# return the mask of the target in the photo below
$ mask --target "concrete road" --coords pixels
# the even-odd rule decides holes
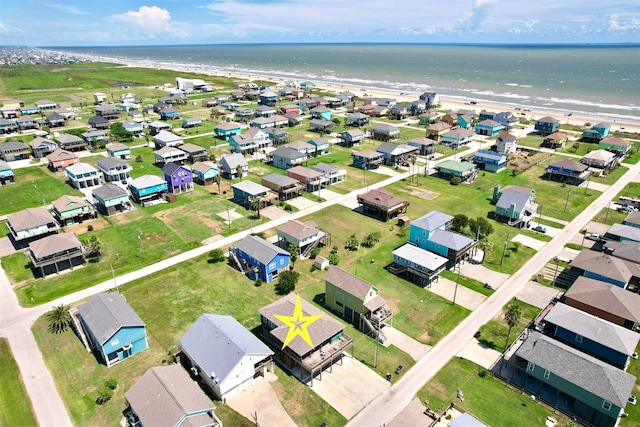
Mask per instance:
[[[428,353],[404,376],[389,389],[374,400],[349,422],[347,426],[378,426],[391,421],[409,404],[419,390],[443,368],[453,356],[459,353],[472,338],[477,329],[496,315],[504,305],[520,292],[534,274],[541,270],[548,260],[559,254],[567,242],[586,225],[591,218],[601,210],[623,189],[626,184],[636,178],[640,170],[640,164],[636,164],[572,221],[551,241],[545,246],[543,251],[537,253],[517,272],[513,275],[489,298],[465,319],[449,334],[444,338]]]

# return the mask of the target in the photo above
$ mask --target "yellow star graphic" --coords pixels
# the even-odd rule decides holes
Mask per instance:
[[[314,348],[309,332],[307,328],[313,323],[323,316],[321,315],[304,316],[303,313],[299,295],[297,294],[293,316],[279,315],[273,315],[278,319],[288,326],[290,327],[282,348],[283,350],[296,336],[300,336],[311,348]]]

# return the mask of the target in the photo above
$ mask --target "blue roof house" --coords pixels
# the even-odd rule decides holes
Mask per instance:
[[[480,135],[485,135],[493,137],[498,135],[501,129],[503,129],[503,125],[496,121],[491,119],[486,119],[488,120],[483,120],[479,122],[475,125],[475,132]]]
[[[182,123],[182,127],[185,128],[197,127],[202,125],[202,119],[200,118],[183,118]]]
[[[259,278],[264,282],[270,282],[276,279],[280,273],[289,270],[290,255],[288,251],[284,250],[265,240],[257,236],[249,235],[235,245],[231,248],[230,255],[242,272],[248,274],[250,279],[255,280]]]
[[[86,303],[70,311],[79,334],[87,350],[96,352],[107,366],[111,366],[148,348],[147,334],[145,324],[129,305],[120,293],[100,293],[95,295]]]
[[[231,316],[214,314],[202,314],[179,340],[183,353],[190,361],[192,374],[204,381],[207,385],[220,400],[224,401],[251,387],[258,375],[265,376],[267,372],[273,372],[273,352],[254,335]]]
[[[167,192],[168,188],[167,182],[155,175],[145,175],[140,177],[133,179],[129,185],[129,189],[135,201],[142,204],[148,201],[159,199],[163,193]]]
[[[506,155],[494,151],[486,150],[478,150],[475,154],[472,159],[474,163],[478,165],[479,169],[484,170],[495,173],[499,172],[505,169],[508,160]]]

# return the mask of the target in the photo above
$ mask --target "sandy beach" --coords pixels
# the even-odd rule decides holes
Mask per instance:
[[[611,132],[622,131],[631,134],[640,134],[640,117],[634,119],[627,117],[621,117],[615,118],[580,112],[571,112],[561,113],[556,110],[539,108],[523,107],[516,111],[517,105],[513,103],[500,103],[474,99],[475,104],[470,104],[470,100],[466,100],[454,97],[449,97],[444,94],[440,94],[440,109],[454,111],[462,109],[471,110],[477,113],[483,110],[498,112],[510,111],[516,116],[534,120],[548,116],[555,118],[563,124],[583,126],[587,123],[595,124],[600,122],[611,123]],[[232,73],[201,65],[179,64],[167,62],[135,62],[118,58],[106,57],[84,56],[93,60],[116,63],[132,67],[159,68],[172,70],[178,73],[182,72],[199,73],[207,75],[242,80],[269,80],[279,83],[284,83],[283,79],[276,78],[261,74]],[[348,91],[353,93],[360,97],[387,98],[394,98],[401,102],[413,101],[419,98],[420,93],[401,93],[380,88],[364,87],[358,87],[350,85],[334,84],[314,81],[315,86],[320,90],[337,93]]]

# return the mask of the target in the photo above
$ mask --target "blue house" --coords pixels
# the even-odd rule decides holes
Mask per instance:
[[[556,132],[559,128],[560,124],[559,120],[552,117],[547,116],[536,120],[534,127],[535,131],[544,136],[552,134]]]
[[[191,168],[193,173],[194,181],[199,184],[204,185],[210,185],[214,183],[214,179],[219,173],[218,167],[215,165],[203,162],[197,162],[192,164]]]
[[[222,122],[215,127],[214,131],[219,138],[226,140],[228,140],[230,136],[235,135],[239,135],[241,132],[242,124],[235,122]]]
[[[544,318],[542,329],[560,341],[570,346],[621,369],[625,370],[640,340],[640,334],[628,329],[592,315],[571,306],[557,302]]]
[[[116,185],[112,184],[108,184],[95,188],[92,192],[94,199],[94,204],[99,212],[106,216],[130,210],[132,206],[130,202],[129,195],[127,191]]]
[[[122,123],[124,129],[134,133],[142,133],[144,128],[142,123],[132,120],[127,120]]]
[[[312,118],[314,118],[324,120],[331,120],[332,110],[324,106],[318,106],[310,110],[310,114]]]
[[[327,153],[330,145],[329,140],[323,137],[315,138],[308,141],[308,143],[316,148],[310,153],[314,156],[323,155]]]
[[[493,137],[498,135],[501,129],[503,129],[503,125],[496,121],[491,119],[486,119],[488,120],[483,120],[479,122],[475,125],[475,132],[480,135],[485,135]]]
[[[124,160],[130,158],[131,151],[129,147],[123,144],[119,143],[112,143],[106,145],[107,154],[110,157],[118,158]]]
[[[261,279],[264,282],[270,282],[276,279],[280,273],[289,270],[290,255],[289,252],[278,247],[257,236],[249,235],[235,245],[231,248],[230,255],[240,270],[245,273],[253,280]]]
[[[120,293],[99,293],[91,298],[88,302],[71,310],[72,317],[78,333],[88,351],[95,351],[107,366],[111,366],[148,348],[147,336],[145,324],[129,305]]]
[[[582,138],[587,141],[591,141],[598,142],[605,138],[609,135],[611,125],[608,123],[599,123],[594,125],[590,128],[585,130],[582,135]]]
[[[479,169],[488,171],[496,173],[501,171],[506,168],[507,162],[507,156],[503,154],[494,151],[488,150],[478,150],[475,154],[472,159],[475,164],[478,165]]]
[[[457,117],[458,126],[467,129],[471,128],[471,127],[473,123],[473,116],[466,114],[458,114]]]
[[[178,109],[171,107],[163,109],[159,112],[161,120],[172,120],[179,119],[180,117],[180,112]]]
[[[272,91],[268,90],[266,90],[260,94],[258,102],[261,105],[275,106],[277,102],[277,94]]]
[[[413,244],[421,248],[442,256],[448,259],[447,269],[471,257],[477,245],[477,242],[461,234],[448,230],[454,217],[437,211],[433,211],[412,222],[410,228],[409,243]]]
[[[163,193],[167,192],[168,188],[167,182],[166,182],[160,177],[153,175],[146,175],[133,179],[129,185],[129,189],[134,199],[137,203],[143,204],[143,203],[159,199]]]
[[[198,127],[202,125],[202,119],[200,118],[184,118],[182,121],[182,126],[183,128],[187,128]]]
[[[286,170],[297,165],[300,165],[305,162],[309,159],[309,155],[292,148],[281,146],[272,152],[273,166]]]
[[[0,160],[0,185],[4,185],[15,182],[14,181],[14,173],[10,165],[6,162],[2,160]]]

